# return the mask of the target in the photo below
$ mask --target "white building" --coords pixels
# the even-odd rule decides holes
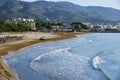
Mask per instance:
[[[120,29],[120,24],[119,22],[116,26],[118,29],[119,31]]]
[[[24,24],[29,27],[33,30],[36,30],[36,24],[34,19],[30,19],[22,18],[14,18],[12,19],[8,19],[4,22],[8,23],[12,23],[17,25],[18,24],[22,24],[20,23]]]

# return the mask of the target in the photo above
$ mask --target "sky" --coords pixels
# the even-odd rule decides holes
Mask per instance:
[[[55,1],[53,2],[61,1],[65,1],[72,2],[79,5],[84,6],[97,6],[110,7],[115,8],[120,10],[120,0],[46,0],[49,1]],[[35,0],[22,0],[25,1],[30,1],[28,2],[37,1]]]

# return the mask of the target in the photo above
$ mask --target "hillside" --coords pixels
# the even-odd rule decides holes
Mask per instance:
[[[120,16],[120,10],[112,9],[113,8],[96,7],[85,7],[73,4],[74,3],[66,2],[54,2],[42,1],[28,2],[13,0],[1,0],[0,3],[0,19],[3,19],[17,17],[15,18],[19,17],[32,18],[39,19],[55,21],[80,21],[97,22],[107,22],[111,21],[115,20],[113,21],[118,21],[120,20],[119,16]],[[118,13],[119,15],[117,15]],[[103,10],[105,11],[102,11]]]
[[[98,13],[99,14],[109,18],[110,19],[118,21],[120,21],[120,10],[115,9],[106,7],[105,9],[105,7],[95,6],[88,6],[90,7],[86,7],[89,11]]]

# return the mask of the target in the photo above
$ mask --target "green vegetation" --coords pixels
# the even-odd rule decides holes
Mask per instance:
[[[8,23],[4,23],[3,21],[0,21],[0,32],[25,32],[30,30],[31,29],[27,26],[23,24],[20,24],[16,25]]]
[[[70,24],[75,27],[73,28],[77,31],[86,30],[90,28],[86,25],[80,22],[74,22]]]
[[[41,30],[48,29],[48,30],[52,29],[52,23],[47,21],[37,20],[36,21],[36,26],[37,30]]]
[[[119,30],[115,29],[105,29],[105,32],[120,32]]]
[[[85,25],[86,24],[81,23],[81,28],[84,29],[89,29],[89,26]]]

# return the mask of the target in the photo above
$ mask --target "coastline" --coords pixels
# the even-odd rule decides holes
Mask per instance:
[[[8,68],[7,63],[6,65],[2,59],[3,58],[6,56],[7,56],[11,55],[16,54],[29,48],[31,48],[38,45],[45,44],[58,41],[60,40],[71,39],[69,38],[74,38],[77,36],[75,35],[89,34],[86,32],[81,32],[77,33],[67,32],[69,33],[65,32],[61,33],[63,32],[59,33],[56,37],[50,38],[47,40],[39,40],[35,39],[30,41],[24,42],[26,41],[19,43],[11,45],[9,44],[2,45],[5,47],[0,51],[2,54],[0,56],[0,72],[1,70],[0,76],[0,80],[16,80],[15,74],[12,72],[14,71],[12,71]],[[1,49],[1,45],[0,47]]]

